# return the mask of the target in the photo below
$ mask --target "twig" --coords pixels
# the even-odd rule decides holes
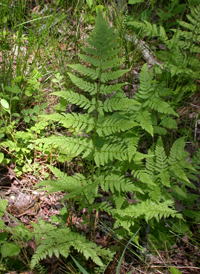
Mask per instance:
[[[137,49],[140,50],[145,61],[149,64],[153,65],[157,64],[158,65],[163,69],[162,63],[156,59],[153,55],[153,53],[147,45],[144,40],[140,40],[134,35],[125,35],[124,39],[130,42],[133,42],[136,47],[137,45]]]

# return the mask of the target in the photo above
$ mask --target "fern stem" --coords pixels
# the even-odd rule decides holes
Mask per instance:
[[[95,120],[94,118],[95,122],[94,129],[93,146],[93,154],[92,165],[91,174],[92,178],[91,176],[92,182],[94,178],[94,164],[95,148],[96,147],[95,144],[97,132],[97,128],[98,116],[98,109],[99,103],[98,103],[100,92],[101,80],[100,82],[101,74],[101,63],[100,61],[99,70],[98,81],[97,92],[96,99],[95,112],[96,110],[95,115]]]
[[[58,258],[61,263],[73,274],[77,274],[68,266],[59,258]]]

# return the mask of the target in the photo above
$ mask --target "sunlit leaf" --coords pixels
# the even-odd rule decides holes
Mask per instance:
[[[2,257],[10,257],[18,255],[20,251],[20,247],[17,245],[13,243],[4,243],[1,247],[1,251]]]

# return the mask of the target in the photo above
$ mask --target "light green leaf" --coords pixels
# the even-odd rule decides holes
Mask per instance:
[[[4,199],[0,199],[0,212],[4,212],[8,204],[8,201]]]
[[[4,158],[4,154],[2,153],[0,153],[0,162],[1,164]]]
[[[4,224],[3,220],[0,220],[0,229],[3,229],[4,228]]]
[[[93,4],[93,0],[86,0],[86,2],[89,7],[90,8],[91,8]]]
[[[8,100],[2,99],[1,98],[0,102],[3,108],[8,109],[9,109],[9,103],[6,101]]]
[[[172,228],[173,231],[181,234],[185,234],[186,232],[190,232],[189,226],[185,221],[181,220],[178,221],[173,223]]]
[[[8,86],[5,87],[5,90],[9,91],[16,94],[20,93],[20,91],[21,91],[17,85],[13,85],[12,87]]]
[[[20,251],[20,247],[18,245],[11,243],[4,243],[1,247],[1,251],[2,257],[10,257],[18,255]]]
[[[20,117],[20,114],[18,113],[12,113],[12,116],[15,117]]]
[[[8,232],[3,232],[1,233],[0,234],[0,244],[2,244],[6,242],[8,236]],[[1,221],[2,221],[2,220],[1,219]]]
[[[162,184],[168,187],[170,187],[170,176],[168,171],[167,170],[163,170],[159,175],[160,178],[162,182]]]
[[[153,128],[154,134],[165,135],[167,134],[167,130],[161,127],[157,126],[153,126]]]
[[[174,119],[170,117],[168,117],[164,118],[161,122],[161,125],[165,126],[167,128],[172,129],[176,129],[177,127],[177,123],[175,119],[174,121]]]
[[[20,100],[18,96],[14,96],[14,98],[13,96],[11,100],[13,101],[17,101]]]
[[[180,272],[177,268],[171,267],[170,268],[171,274],[182,274],[182,272]]]
[[[129,0],[128,4],[131,4],[142,3],[145,1],[143,0]]]
[[[35,116],[31,116],[31,119],[36,122],[37,122],[38,118]]]
[[[24,121],[27,123],[29,123],[30,119],[30,117],[26,116],[28,117],[24,117]]]

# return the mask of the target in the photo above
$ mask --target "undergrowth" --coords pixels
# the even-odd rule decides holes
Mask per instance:
[[[190,3],[190,10],[183,4],[174,1],[160,9],[157,15],[153,14],[156,1],[146,1],[147,10],[142,11],[139,4],[145,1],[129,1],[129,5],[118,6],[112,1],[104,8],[104,1],[86,1],[85,13],[78,12],[85,9],[79,1],[65,12],[66,4],[59,7],[59,0],[53,7],[41,5],[39,10],[29,13],[31,9],[25,5],[12,7],[12,13],[15,17],[9,15],[8,5],[3,5],[1,20],[1,83],[0,104],[1,124],[0,135],[1,144],[0,161],[3,167],[15,162],[15,172],[20,175],[31,171],[41,182],[36,187],[42,187],[49,194],[62,191],[65,195],[62,201],[63,207],[59,215],[51,216],[52,224],[40,219],[30,232],[22,223],[14,228],[5,227],[4,222],[0,221],[1,235],[1,246],[2,262],[13,256],[18,256],[22,252],[26,267],[46,274],[45,266],[40,263],[44,259],[56,257],[65,262],[69,257],[74,267],[85,273],[109,273],[113,258],[117,257],[116,273],[119,273],[126,250],[133,254],[133,250],[140,250],[140,259],[149,247],[165,238],[167,249],[177,237],[173,235],[187,233],[192,243],[194,231],[188,221],[196,225],[199,220],[197,186],[199,170],[198,152],[192,157],[185,149],[187,138],[177,133],[180,121],[177,109],[197,91],[199,78],[199,5]],[[68,55],[68,37],[73,36],[75,45],[80,37],[79,21],[78,17],[84,24],[95,23],[81,47],[76,45],[72,59]],[[129,90],[134,80],[132,72],[136,62],[140,61],[140,54],[146,48],[155,54],[156,63],[150,66],[144,61],[135,77],[134,97]],[[120,243],[117,248],[107,242],[106,247],[95,243],[96,235],[100,231],[109,238],[114,238]],[[26,255],[25,242],[34,240],[36,247],[31,258]],[[78,163],[79,167],[76,171],[64,171],[59,168],[59,164]],[[48,44],[45,62],[40,63],[43,53],[39,50]],[[37,155],[46,156],[45,169],[41,167]],[[7,201],[3,200],[0,207],[1,215],[6,214]],[[48,100],[48,96],[56,97],[53,112]],[[71,220],[74,215],[84,217],[78,225]],[[109,19],[111,10],[114,27],[110,27],[104,16]],[[130,33],[134,46],[133,55],[130,43],[125,37]],[[48,60],[53,57],[53,50],[58,58],[57,65]],[[172,20],[175,6],[177,11],[179,23]],[[161,19],[162,24],[150,21],[156,16]],[[107,223],[99,219],[103,214],[109,217]],[[43,92],[49,85],[52,91],[50,95]],[[11,34],[10,27],[16,31],[16,37]],[[135,10],[137,16],[133,17],[128,15]],[[76,25],[77,31],[70,27],[72,22]],[[30,45],[34,45],[32,50],[34,54],[30,60],[31,49]],[[9,50],[13,58],[8,59]],[[80,226],[88,228],[83,232]],[[62,68],[55,73],[57,66]],[[64,51],[62,43],[66,43]],[[144,48],[139,45],[141,40]],[[66,20],[66,15],[72,16]],[[129,249],[130,244],[135,245]],[[167,19],[171,20],[167,25]]]

